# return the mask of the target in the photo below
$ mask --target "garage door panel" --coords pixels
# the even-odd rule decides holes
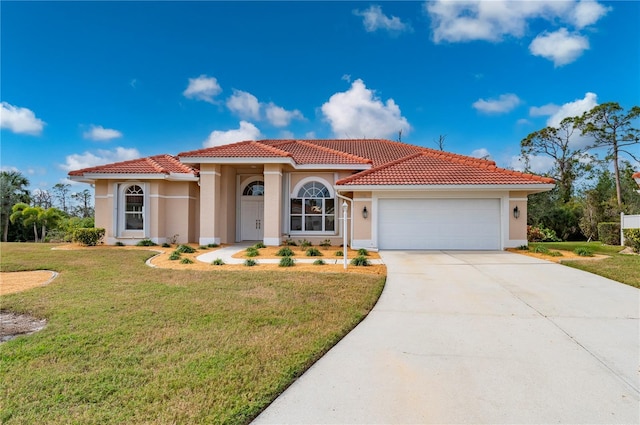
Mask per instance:
[[[381,249],[500,249],[500,199],[380,199],[378,203],[379,216],[378,227],[379,245]]]

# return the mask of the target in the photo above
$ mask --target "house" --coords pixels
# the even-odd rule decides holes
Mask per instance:
[[[638,173],[634,173],[632,177],[633,177],[638,185],[639,187],[640,185],[640,172],[636,172]],[[640,191],[638,191],[639,192],[640,194]]]
[[[343,205],[347,210],[347,238],[351,247],[373,249],[446,249],[497,250],[526,244],[527,195],[553,189],[554,179],[498,168],[494,162],[382,139],[270,140],[248,141],[180,153],[176,156],[160,155],[69,172],[70,179],[95,185],[96,226],[106,228],[106,243],[113,244],[119,241],[129,245],[147,237],[159,244],[176,237],[178,242],[193,242],[201,244],[262,241],[267,245],[278,245],[287,238],[298,240],[306,239],[316,244],[328,239],[337,246],[343,241]]]

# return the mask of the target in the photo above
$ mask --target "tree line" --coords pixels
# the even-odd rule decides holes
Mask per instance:
[[[526,171],[531,172],[531,162],[536,156],[550,158],[554,166],[545,174],[555,179],[557,186],[551,191],[529,196],[528,224],[537,228],[551,231],[542,233],[564,240],[581,240],[588,239],[599,240],[598,223],[619,222],[621,212],[627,214],[640,214],[640,196],[637,184],[631,175],[640,169],[640,156],[637,151],[640,141],[640,131],[635,125],[640,115],[640,107],[634,106],[626,111],[618,103],[608,102],[597,106],[581,115],[563,119],[557,127],[549,126],[530,134],[521,141],[521,156],[525,163]]]
[[[0,221],[2,225],[2,241],[28,241],[43,242],[47,240],[68,240],[76,228],[94,227],[94,211],[91,192],[88,188],[78,192],[72,192],[70,183],[58,183],[50,190],[37,189],[32,191],[28,189],[30,182],[20,171],[1,171],[0,176]]]

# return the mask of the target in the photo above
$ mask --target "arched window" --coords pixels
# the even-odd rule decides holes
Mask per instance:
[[[262,181],[255,181],[248,184],[243,191],[242,196],[264,196],[264,182]]]
[[[141,187],[137,185],[132,185],[125,190],[125,230],[144,230],[144,193]]]
[[[335,230],[335,201],[331,196],[330,192],[325,185],[317,181],[310,181],[302,186],[298,191],[297,196],[291,198],[291,208],[290,225],[291,231],[310,232],[331,232]]]

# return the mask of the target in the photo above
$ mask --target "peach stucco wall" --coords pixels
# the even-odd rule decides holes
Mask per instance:
[[[356,192],[353,196],[354,203],[353,232],[354,232],[353,237],[356,240],[370,240],[372,236],[372,229],[371,229],[373,217],[372,216],[372,203],[371,192]],[[365,219],[363,216],[363,210],[366,206],[369,216]]]
[[[526,241],[527,237],[527,192],[509,192],[509,205],[508,209],[509,223],[509,240]],[[513,211],[516,206],[518,207],[520,214],[519,219],[514,217]]]

